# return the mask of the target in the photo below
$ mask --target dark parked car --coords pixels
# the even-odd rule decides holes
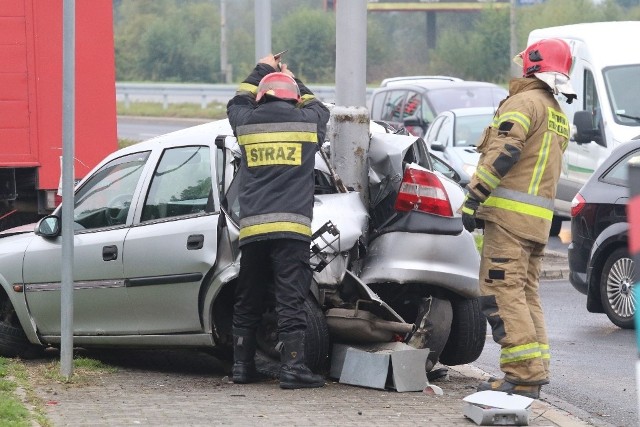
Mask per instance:
[[[640,155],[640,138],[621,145],[600,165],[574,198],[571,209],[571,229],[572,241],[569,246],[568,251],[571,284],[579,291],[587,295],[587,311],[595,313],[605,313],[614,324],[622,328],[634,328],[635,303],[632,288],[637,276],[634,270],[634,263],[629,254],[628,247],[628,236],[627,205],[629,194],[627,178],[629,160]]]
[[[441,76],[386,79],[380,88],[376,89],[372,95],[370,113],[372,120],[380,120],[388,122],[397,127],[404,126],[412,135],[424,137],[427,129],[437,115],[444,111],[456,108],[483,107],[492,107],[496,109],[501,101],[508,95],[508,91],[500,86],[488,82],[466,81],[454,78]]]

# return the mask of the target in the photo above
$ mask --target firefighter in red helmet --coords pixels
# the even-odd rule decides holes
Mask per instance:
[[[272,54],[260,60],[252,72],[241,84],[235,96],[227,103],[227,115],[243,154],[239,174],[240,233],[241,261],[237,284],[232,327],[234,348],[233,381],[237,383],[248,383],[258,380],[254,358],[257,344],[256,331],[262,319],[263,302],[268,299],[270,284],[275,292],[279,345],[281,355],[280,388],[324,387],[324,378],[312,372],[305,363],[305,343],[306,317],[303,305],[310,291],[312,272],[309,262],[312,217],[314,200],[314,164],[315,154],[324,141],[329,111],[293,73]]]
[[[484,237],[479,276],[481,292],[481,307],[492,329],[493,339],[501,346],[500,367],[504,374],[503,378],[493,378],[480,384],[478,390],[491,390],[508,392],[538,399],[541,385],[548,383],[550,354],[539,290],[539,275],[545,247],[547,243],[553,216],[553,207],[563,154],[569,139],[569,123],[555,96],[563,93],[568,103],[577,97],[568,80],[572,59],[569,45],[560,39],[544,39],[530,45],[516,57],[523,68],[523,77],[512,79],[509,86],[509,96],[501,102],[490,125],[484,132],[478,150],[481,154],[477,169],[468,186],[468,193],[461,208],[464,227],[470,232],[484,223]]]

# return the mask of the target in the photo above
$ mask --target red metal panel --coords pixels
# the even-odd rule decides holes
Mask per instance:
[[[17,45],[24,45],[26,41],[25,26],[25,21],[24,16],[18,17],[7,17],[0,14],[0,44]]]
[[[0,44],[0,73],[26,72],[27,68],[25,46],[23,45],[14,45]],[[4,88],[4,84],[0,87]]]
[[[28,163],[32,164],[37,161],[32,149],[32,143],[30,137],[29,102],[29,94],[27,80],[26,29],[24,1],[10,1],[0,0],[0,65],[0,167],[11,167]]]
[[[112,11],[113,5],[111,0],[78,0],[77,5],[76,35],[76,50],[76,156],[75,171],[77,179],[83,177],[104,157],[117,149],[117,116],[116,109],[114,45]]]
[[[62,153],[62,22],[63,0],[0,0],[0,167],[40,164],[38,183],[40,189],[57,189],[60,176],[60,157]],[[112,0],[76,0],[76,91],[75,168],[76,178],[82,177],[109,153],[117,149],[114,52],[113,37]]]
[[[28,115],[28,103],[25,101],[0,101],[0,128],[6,129],[9,128],[27,128],[29,124]],[[3,149],[7,144],[3,143]]]
[[[76,82],[75,174],[77,179],[82,177],[109,153],[117,149],[117,134],[115,98],[115,71],[112,10],[112,0],[76,0],[76,67],[75,74]],[[35,46],[35,67],[37,71],[37,131],[39,139],[38,152],[41,166],[39,173],[39,189],[57,189],[60,177],[60,157],[62,153],[62,0],[47,0],[33,3]]]
[[[34,157],[28,154],[28,145],[25,149],[25,144],[28,144],[29,138],[29,132],[28,128],[4,128],[0,127],[0,141],[2,141],[1,152],[2,150],[2,167],[23,167],[34,166],[38,164]]]
[[[0,16],[25,16],[25,7],[23,0],[0,0]]]
[[[28,93],[27,76],[26,71],[22,73],[0,73],[0,101],[5,101],[10,100],[14,101],[19,100],[24,101],[28,101]]]

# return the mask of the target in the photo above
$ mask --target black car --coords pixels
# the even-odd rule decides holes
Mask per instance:
[[[640,155],[640,136],[634,140],[620,145],[595,171],[583,186],[573,200],[571,208],[571,232],[572,240],[568,249],[568,256],[570,272],[569,280],[577,290],[587,295],[587,311],[595,313],[605,313],[614,324],[622,328],[630,329],[634,327],[635,300],[631,289],[636,277],[633,261],[629,254],[628,245],[628,233],[627,206],[629,195],[627,176],[629,160]]]

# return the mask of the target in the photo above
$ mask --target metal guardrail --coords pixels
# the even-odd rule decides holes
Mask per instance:
[[[128,109],[131,102],[161,102],[166,110],[170,103],[199,103],[202,108],[206,108],[207,104],[214,101],[224,103],[233,97],[238,86],[237,84],[200,84],[178,83],[140,83],[120,82],[116,84],[116,101],[123,101]],[[335,102],[335,87],[326,85],[309,85],[309,89],[320,99],[325,102]],[[367,88],[367,104],[374,89]]]

